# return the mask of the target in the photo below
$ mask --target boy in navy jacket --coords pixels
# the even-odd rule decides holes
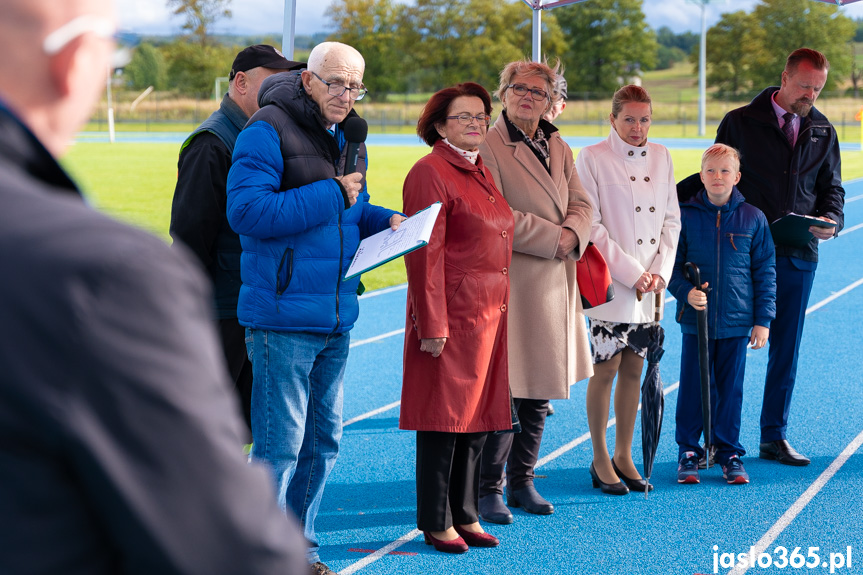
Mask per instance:
[[[696,320],[696,310],[708,310],[709,361],[711,378],[712,443],[716,448],[715,459],[722,467],[724,477],[729,484],[748,484],[749,478],[740,459],[746,452],[739,441],[744,374],[747,344],[754,349],[763,349],[768,339],[770,322],[775,316],[775,251],[767,220],[762,212],[746,202],[736,187],[741,178],[739,153],[725,144],[714,144],[703,154],[700,177],[704,187],[694,198],[681,205],[682,228],[669,290],[677,300],[677,318],[683,332],[680,384],[676,415],[676,440],[679,446],[678,483],[699,483],[698,468],[699,459],[707,456],[698,441],[703,432]],[[696,288],[684,277],[684,264],[690,261],[699,267],[703,288],[710,288],[707,293]]]

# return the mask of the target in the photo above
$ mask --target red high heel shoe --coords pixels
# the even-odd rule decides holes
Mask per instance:
[[[500,543],[498,539],[488,533],[476,533],[467,531],[455,524],[454,528],[458,534],[462,537],[468,546],[477,547],[496,547]]]
[[[469,548],[464,539],[460,537],[450,541],[445,541],[437,539],[427,532],[423,532],[426,545],[433,545],[436,550],[445,553],[459,554],[467,552]]]

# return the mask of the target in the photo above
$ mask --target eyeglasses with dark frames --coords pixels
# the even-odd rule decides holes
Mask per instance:
[[[486,114],[480,114],[473,116],[467,113],[463,113],[458,115],[448,116],[444,117],[447,119],[458,119],[459,124],[466,125],[471,125],[472,120],[476,120],[480,125],[488,126],[490,122],[490,116]]]
[[[535,101],[549,100],[549,95],[546,91],[539,89],[534,89],[522,84],[511,84],[506,87],[511,90],[518,96],[525,96],[528,92],[531,94],[531,98]]]
[[[339,83],[331,82],[326,81],[315,72],[311,72],[314,76],[327,86],[327,91],[330,96],[341,97],[347,90],[350,99],[355,101],[362,100],[368,92],[364,87],[356,88],[351,88]]]

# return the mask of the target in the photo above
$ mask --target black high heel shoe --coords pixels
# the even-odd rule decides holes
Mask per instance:
[[[602,492],[611,495],[625,495],[629,493],[629,488],[620,481],[614,484],[605,483],[600,480],[596,471],[593,463],[590,464],[589,472],[592,478],[592,484],[594,488],[600,488]]]
[[[650,491],[654,490],[653,485],[649,485],[644,478],[636,479],[632,479],[623,474],[612,458],[611,463],[615,472],[622,481],[631,491],[640,492]]]

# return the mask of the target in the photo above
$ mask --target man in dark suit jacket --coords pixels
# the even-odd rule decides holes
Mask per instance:
[[[267,471],[248,464],[238,446],[242,425],[213,327],[209,284],[186,250],[172,250],[155,237],[102,216],[87,206],[73,182],[55,160],[88,116],[104,85],[116,28],[111,0],[0,0],[0,172],[0,366],[0,571],[6,574],[278,574],[305,572],[305,543],[297,527],[278,508]]]
[[[764,212],[770,223],[789,213],[813,216],[839,225],[829,228],[813,226],[808,229],[815,237],[803,248],[776,242],[777,315],[771,326],[768,363],[761,417],[760,457],[789,465],[806,466],[811,461],[796,451],[785,438],[805,315],[817,265],[819,242],[833,237],[843,226],[844,189],[841,184],[839,145],[835,127],[813,106],[827,79],[829,63],[822,53],[802,47],[790,54],[781,77],[781,87],[768,87],[748,105],[729,112],[718,127],[716,141],[737,148],[741,153],[742,177],[738,187],[748,202]]]

